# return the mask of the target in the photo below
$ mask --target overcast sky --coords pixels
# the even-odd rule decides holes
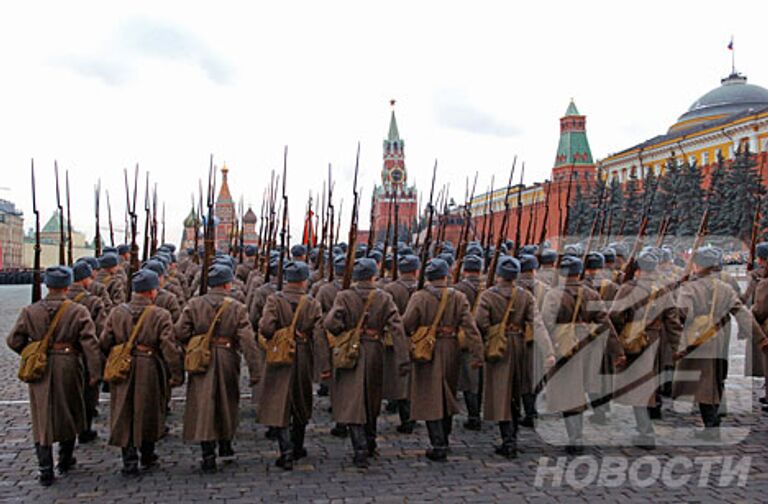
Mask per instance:
[[[730,72],[729,38],[735,35],[736,65],[753,83],[768,86],[766,59],[768,4],[754,1],[530,2],[365,2],[309,2],[4,2],[0,8],[0,140],[1,198],[13,200],[26,214],[25,228],[31,226],[30,159],[34,156],[38,173],[39,204],[45,221],[54,209],[53,160],[71,173],[74,225],[92,237],[93,185],[99,176],[111,195],[115,221],[122,221],[124,195],[122,169],[138,163],[158,185],[160,199],[167,203],[168,238],[177,241],[199,177],[206,177],[209,153],[229,166],[232,193],[257,207],[271,168],[281,169],[283,145],[288,145],[289,190],[295,237],[309,190],[320,191],[327,164],[332,162],[348,220],[351,178],[356,141],[361,141],[362,226],[366,229],[371,187],[380,180],[382,141],[388,129],[390,99],[394,99],[410,180],[425,189],[435,157],[439,160],[439,183],[451,182],[453,196],[463,198],[465,177],[479,171],[479,187],[486,188],[493,173],[504,180],[514,154],[526,162],[526,182],[546,179],[554,161],[560,118],[572,96],[586,119],[593,156],[601,158],[667,130],[680,114]]]

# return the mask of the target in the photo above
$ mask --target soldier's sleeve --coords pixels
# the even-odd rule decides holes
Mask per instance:
[[[102,365],[103,355],[96,334],[96,327],[88,311],[84,306],[78,305],[76,314],[75,325],[77,329],[79,337],[79,343],[85,357],[90,377],[102,377]]]
[[[257,289],[253,294],[253,295],[247,307],[248,311],[248,317],[253,329],[257,330],[259,326],[259,321],[262,314],[264,303],[262,299],[262,293]]]
[[[181,304],[178,298],[175,294],[172,294],[169,299],[170,299],[170,304],[165,308],[169,311],[171,318],[172,322],[176,322],[179,318],[181,313]]]
[[[738,325],[738,335],[739,339],[755,339],[760,342],[760,346],[768,345],[764,331],[751,312],[744,307],[737,293],[730,291],[729,310],[730,314],[736,318]]]
[[[113,293],[114,296],[113,301],[114,306],[117,306],[125,302],[126,302],[126,291],[125,286],[122,281],[115,281],[116,286]]]
[[[158,322],[157,324],[159,348],[163,359],[169,370],[172,378],[181,383],[183,377],[183,361],[181,352],[176,342],[172,318],[169,312],[164,310],[158,310]]]
[[[97,338],[101,333],[106,322],[107,312],[102,301],[100,297],[96,296],[93,296],[93,302],[91,310],[91,315],[96,328],[96,332]]]
[[[664,327],[663,335],[669,343],[671,348],[675,349],[680,347],[683,331],[683,325],[680,319],[680,313],[676,306],[673,304],[664,307],[662,314],[662,320]]]
[[[401,316],[391,294],[385,291],[386,305],[386,329],[392,337],[395,360],[397,366],[400,374],[404,376],[408,373],[410,360],[409,351],[409,341],[405,334]]]
[[[236,308],[237,324],[237,335],[240,346],[248,368],[251,383],[257,383],[260,379],[260,358],[257,346],[256,339],[253,329],[248,319],[248,315],[245,308],[242,304],[238,304]]]
[[[473,316],[472,316],[466,296],[457,292],[458,298],[458,313],[460,317],[460,326],[464,331],[467,348],[476,361],[482,362],[484,358],[483,342]]]
[[[525,323],[533,328],[533,333],[534,341],[542,353],[545,357],[554,356],[554,348],[551,339],[538,310],[535,300],[531,294],[526,291],[527,296],[529,300],[526,304],[525,318],[524,316]]]
[[[310,302],[310,308],[309,319],[311,320],[312,328],[311,330],[312,334],[314,354],[314,365],[316,370],[320,373],[330,372],[331,368],[330,359],[330,351],[323,323],[323,317],[322,310],[318,302],[315,300]]]
[[[632,295],[634,288],[631,284],[623,284],[619,289],[611,305],[609,312],[609,317],[617,332],[621,332],[627,319],[627,311],[632,304],[636,301]]]
[[[752,306],[752,313],[759,323],[763,323],[768,317],[768,280],[759,282],[755,287],[750,286],[754,295],[754,300]]]
[[[276,297],[275,295],[270,295],[267,299],[259,319],[258,328],[259,333],[263,335],[267,339],[271,339],[277,329],[278,320],[279,320],[277,311],[278,307]]]
[[[102,287],[99,291],[101,300],[102,300],[105,310],[107,314],[111,311],[114,306],[111,298],[106,288]]]
[[[482,336],[486,336],[489,329],[492,324],[491,321],[491,316],[490,295],[486,291],[479,294],[480,298],[477,303],[475,318],[476,325],[481,335]]]
[[[332,306],[326,315],[324,321],[324,326],[327,331],[334,335],[337,335],[346,330],[346,326],[348,315],[347,309],[345,303],[342,301],[343,297],[340,292],[336,297]]]
[[[180,316],[174,327],[175,336],[178,343],[185,345],[192,338],[195,329],[194,322],[192,315],[192,304],[187,304],[182,311]]]
[[[29,312],[27,307],[24,307],[20,313],[14,326],[8,336],[6,341],[9,348],[15,352],[20,354],[31,338],[31,323],[29,319]]]
[[[607,355],[614,359],[624,356],[624,350],[615,328],[606,310],[602,306],[601,309],[589,312],[592,316],[591,322],[596,325],[595,334],[602,334],[606,332],[608,333],[606,348]]]
[[[114,320],[117,315],[118,311],[113,311],[106,318],[98,337],[99,341],[99,345],[103,355],[108,355],[115,343],[114,330]]]
[[[405,311],[402,317],[403,326],[406,336],[410,337],[419,327],[422,317],[421,309],[422,303],[420,300],[420,296],[418,292],[415,292],[410,298]]]

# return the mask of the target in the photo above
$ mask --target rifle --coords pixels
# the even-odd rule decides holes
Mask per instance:
[[[373,248],[374,243],[375,225],[375,213],[374,215],[375,207],[375,190],[372,193],[371,201],[370,218],[369,233],[367,243],[367,251],[370,252]]]
[[[64,227],[63,207],[61,201],[59,183],[58,168],[56,160],[53,168],[55,168],[56,188],[56,196],[59,219],[60,236],[59,247],[59,264],[64,265],[66,260],[65,253],[65,245],[66,241]]]
[[[559,252],[562,252],[567,233],[570,215],[570,204],[572,187],[575,176],[575,171],[572,169],[570,173],[569,178],[565,201],[565,210],[560,212],[561,225],[559,230],[560,236],[559,242],[558,244]]]
[[[334,220],[335,218],[334,213],[333,198],[332,196],[334,184],[332,181],[331,165],[329,162],[328,171],[328,215],[329,235],[329,239],[328,241],[330,254],[329,255],[331,262],[329,266],[328,277],[328,282],[333,282],[334,278],[333,249],[335,245],[334,240],[335,240],[334,233]]]
[[[194,251],[193,255],[192,260],[194,264],[198,265],[200,264],[199,249],[199,232],[201,224],[201,211],[200,207],[195,208],[194,194],[192,194],[192,213],[194,213]],[[200,206],[202,203],[202,183],[199,178],[199,198]]]
[[[761,206],[763,202],[763,198],[758,192],[752,226],[750,247],[749,252],[749,261],[747,265],[747,271],[751,272],[754,268],[756,252],[756,245],[760,224],[759,224],[761,217]],[[761,176],[760,180],[762,180]]]
[[[383,258],[380,270],[380,276],[383,280],[386,276],[386,258],[387,250],[389,246],[389,238],[391,230],[392,197],[390,194],[389,205],[387,208],[387,222],[385,235],[384,240],[384,245],[383,250],[384,258]]]
[[[487,197],[486,210],[483,216],[483,224],[481,236],[481,245],[484,251],[486,250],[488,243],[487,236],[488,238],[488,218],[491,211],[491,204],[493,193],[493,187],[494,177],[492,174],[492,178],[489,192],[487,193]]]
[[[416,221],[415,228],[416,226],[416,239],[414,245],[414,251],[416,252],[420,251],[420,238],[423,222],[423,214],[421,208],[422,198],[422,194],[420,190],[418,196],[417,210],[418,214],[415,219]]]
[[[95,187],[95,216],[96,224],[95,228],[94,245],[94,249],[95,257],[101,256],[102,246],[101,236],[100,231],[100,201],[101,183],[100,178]]]
[[[32,192],[33,212],[35,216],[35,238],[33,268],[32,295],[32,303],[39,301],[42,297],[41,280],[41,253],[40,230],[40,214],[36,202],[36,187],[34,167],[34,158],[31,161],[31,182]]]
[[[112,218],[111,206],[109,194],[108,190],[105,190],[107,200],[108,218],[110,238],[110,246],[113,247],[115,246],[114,237],[114,232]]]
[[[522,200],[522,195],[524,187],[524,175],[525,163],[523,162],[522,164],[520,182],[518,191],[517,212],[517,222],[515,238],[514,251],[513,257],[517,257],[520,247],[521,236],[522,218],[523,209]]]
[[[213,162],[213,154],[211,154],[209,160],[209,175],[208,180],[207,203],[208,212],[204,232],[204,253],[201,273],[200,290],[200,296],[204,296],[207,292],[208,284],[208,270],[212,263],[212,258],[215,254],[215,231],[214,218],[215,200],[216,178],[217,174]]]
[[[398,197],[398,189],[394,188],[393,198],[394,202],[394,239],[393,237],[394,245],[393,250],[392,271],[391,273],[393,282],[398,279],[398,259],[399,237],[399,205],[397,195]]]
[[[354,268],[355,246],[357,235],[358,205],[358,196],[357,184],[359,164],[360,144],[358,141],[357,149],[353,182],[353,193],[352,212],[351,216],[346,259],[345,270],[342,283],[342,289],[348,289],[351,285],[353,266]]]
[[[166,242],[166,230],[165,209],[165,201],[162,206],[162,225],[161,240],[160,240],[164,245]]]
[[[513,162],[506,190],[504,202],[504,214],[502,218],[501,232],[500,232],[495,245],[495,248],[491,263],[489,266],[486,282],[486,288],[490,288],[494,284],[496,267],[500,253],[500,249],[502,244],[502,240],[506,237],[506,231],[509,214],[509,198],[513,180],[516,164],[517,156],[515,156]]]
[[[594,236],[599,226],[600,215],[602,211],[603,203],[605,196],[606,185],[603,184],[598,200],[595,207],[593,220],[592,221],[590,233],[586,243],[582,257],[582,262],[586,265],[586,258],[589,253]],[[583,279],[585,274],[586,268],[582,268],[580,278]],[[598,172],[598,178],[600,175]]]
[[[432,181],[431,185],[429,201],[427,207],[428,216],[427,219],[427,225],[425,237],[421,250],[420,258],[421,262],[418,280],[418,289],[423,289],[425,281],[425,275],[426,265],[431,244],[432,230],[434,211],[433,200],[437,166],[437,158],[434,165]]]
[[[324,256],[326,248],[327,233],[328,217],[328,208],[326,202],[326,180],[323,183],[321,207],[317,209],[320,210],[320,218],[321,238],[318,250],[318,262],[317,266],[319,279],[325,279],[325,256]]]
[[[69,186],[68,169],[65,172],[65,187],[67,210],[67,265],[71,267],[73,264],[73,246],[72,235],[71,214],[70,191]]]
[[[156,254],[158,246],[157,231],[158,231],[157,220],[157,184],[155,183],[153,188],[152,205],[152,210],[151,235],[150,254],[150,258]]]
[[[268,222],[266,228],[266,233],[265,240],[263,245],[264,249],[264,281],[267,285],[270,281],[270,269],[269,264],[271,260],[271,250],[272,246],[271,242],[272,236],[272,230],[274,226],[275,208],[275,187],[275,174],[273,169],[271,175],[271,179],[268,192],[268,201],[267,206]]]
[[[547,234],[548,223],[550,206],[550,198],[552,186],[552,181],[546,183],[547,187],[544,205],[544,214],[542,222],[542,226],[538,241],[539,245],[538,250],[539,260],[544,248],[544,244],[546,240]]]
[[[633,279],[637,268],[636,260],[636,256],[640,249],[648,225],[650,213],[658,186],[658,181],[655,185],[650,197],[648,203],[644,209],[643,215],[638,233],[628,260],[623,266],[623,269],[625,273],[624,282],[626,282]]]
[[[244,201],[241,195],[240,204],[240,222],[239,245],[239,251],[238,249],[239,257],[239,264],[243,264],[244,260],[244,207]]]
[[[149,258],[149,247],[150,239],[149,237],[151,220],[149,194],[149,172],[146,173],[145,198],[144,204],[145,218],[144,234],[143,245],[142,262],[146,262]]]
[[[340,229],[343,213],[343,205],[344,201],[343,196],[340,200],[339,211],[339,216],[338,220],[336,224],[336,236],[338,240],[340,237]]]
[[[287,146],[284,147],[284,160],[282,184],[282,201],[283,205],[282,222],[280,233],[280,246],[281,244],[278,266],[277,290],[281,291],[283,287],[283,272],[286,249],[286,235],[287,227],[288,205],[288,197],[286,191],[287,167]]]
[[[533,223],[538,212],[538,209],[534,200],[534,195],[532,195],[532,199],[529,208],[529,220],[526,227],[525,245],[529,244],[532,238],[535,233],[535,229],[533,229]],[[538,190],[539,182],[534,183],[534,184]]]
[[[267,195],[266,187],[263,193],[259,218],[259,227],[254,267],[257,271],[261,269],[264,256],[262,252],[264,241],[263,232],[264,234],[265,206]]]
[[[128,276],[128,280],[126,283],[127,298],[130,299],[132,290],[132,283],[131,281],[133,273],[137,271],[139,266],[138,259],[138,246],[136,241],[137,227],[136,204],[138,181],[138,176],[139,168],[137,163],[135,169],[133,199],[131,200],[128,178],[128,173],[126,168],[124,171],[124,175],[126,194],[126,213],[130,221],[131,238],[130,251],[130,258]],[[126,226],[126,234],[128,230],[128,226]]]
[[[456,265],[453,277],[453,284],[459,283],[463,260],[466,253],[466,250],[471,220],[471,213],[470,204],[474,197],[478,173],[476,172],[471,193],[469,193],[468,178],[466,179],[467,185],[465,192],[464,217],[460,233],[456,261]]]

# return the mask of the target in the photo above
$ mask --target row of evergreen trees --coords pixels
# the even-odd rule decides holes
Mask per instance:
[[[650,207],[647,236],[656,236],[666,216],[670,217],[666,235],[672,240],[696,236],[705,208],[709,205],[708,232],[711,241],[731,249],[739,247],[738,240],[749,243],[751,236],[756,205],[762,201],[760,229],[768,230],[768,205],[762,195],[767,191],[762,184],[762,175],[757,168],[756,156],[746,146],[738,148],[733,161],[726,161],[719,152],[711,173],[711,183],[708,190],[703,189],[703,174],[694,163],[685,160],[682,164],[673,155],[667,162],[664,174],[658,178],[651,169],[641,184],[634,173],[623,186],[615,178],[608,184],[599,177],[593,182],[586,197],[580,186],[576,187],[570,208],[568,234],[584,237],[590,234],[594,217],[601,212],[602,236],[630,236],[637,235],[645,209]],[[597,209],[602,194],[603,198],[602,208]],[[768,233],[760,233],[763,240]]]

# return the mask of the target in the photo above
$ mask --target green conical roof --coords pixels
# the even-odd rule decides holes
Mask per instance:
[[[571,100],[569,105],[565,113],[565,116],[576,116],[581,115],[578,110],[573,100]]]
[[[43,233],[56,233],[60,232],[59,219],[59,213],[58,209],[56,209],[41,231]],[[63,221],[64,229],[67,230],[67,221],[65,216]]]
[[[392,142],[400,140],[399,133],[395,116],[394,110],[392,110],[388,136],[388,141]]]

